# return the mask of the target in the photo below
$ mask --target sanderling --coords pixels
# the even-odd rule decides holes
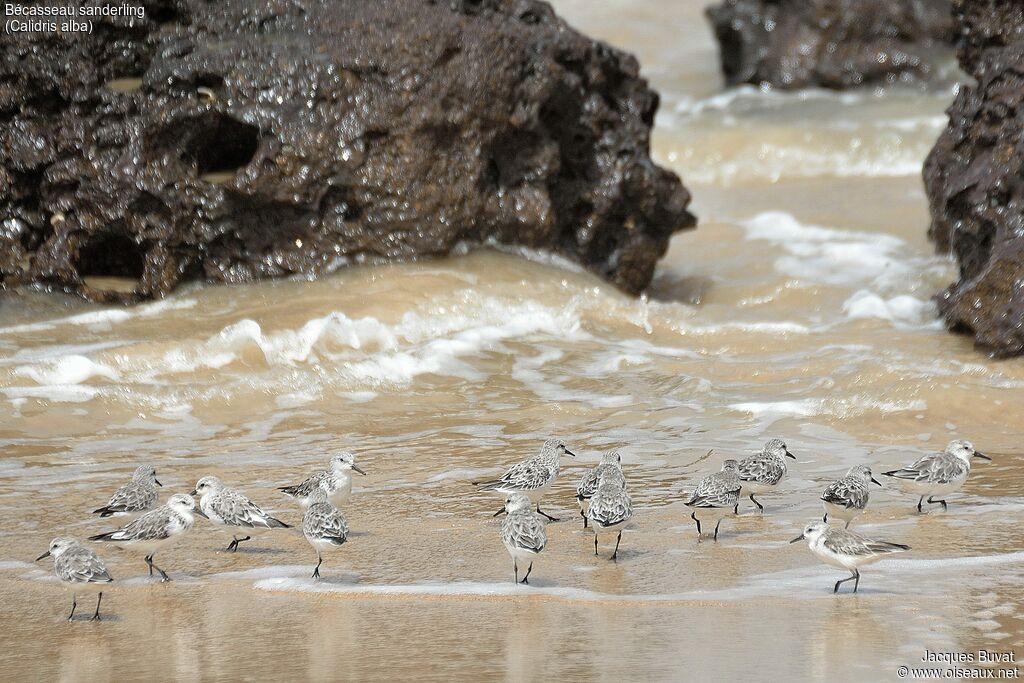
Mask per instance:
[[[191,495],[199,497],[199,508],[210,521],[226,528],[231,532],[232,539],[226,550],[235,553],[240,542],[251,540],[253,534],[274,528],[289,528],[289,525],[269,515],[240,492],[225,486],[216,476],[203,476],[197,483]],[[247,534],[241,538],[234,532]]]
[[[766,443],[761,451],[755,455],[742,459],[739,463],[738,475],[742,483],[741,496],[747,496],[763,513],[764,507],[754,498],[755,494],[765,493],[773,489],[785,475],[787,470],[783,456],[795,459],[794,455],[790,453],[784,441],[774,437]],[[738,514],[738,502],[734,509]]]
[[[72,620],[77,604],[77,593],[82,590],[99,591],[95,610],[92,620],[100,620],[100,606],[103,594],[102,589],[113,581],[104,563],[94,551],[81,545],[77,539],[64,537],[51,541],[48,551],[39,556],[36,561],[52,556],[54,560],[54,572],[59,579],[73,591],[73,606],[67,621]]]
[[[513,493],[524,493],[537,507],[537,512],[553,522],[559,520],[540,511],[540,502],[544,493],[557,479],[559,472],[561,455],[566,454],[574,457],[576,455],[568,450],[562,440],[553,438],[545,441],[538,455],[512,466],[497,480],[476,483],[480,490],[489,491],[496,491],[507,495]]]
[[[309,494],[309,504],[304,515],[302,528],[304,536],[317,553],[318,561],[311,578],[320,578],[319,570],[322,563],[322,555],[324,551],[336,549],[346,542],[348,533],[347,521],[341,510],[336,507],[330,502],[326,487],[315,487]]]
[[[990,457],[976,451],[971,442],[964,440],[952,440],[943,453],[925,455],[908,467],[883,473],[883,475],[901,480],[909,491],[921,495],[917,506],[918,512],[922,512],[922,504],[927,495],[929,504],[941,504],[944,511],[948,503],[944,500],[933,500],[934,496],[947,494],[959,490],[967,479],[971,469],[971,457],[977,457],[991,461]]]
[[[591,499],[587,513],[595,535],[594,540],[595,556],[598,555],[598,540],[600,535],[617,533],[616,543],[611,559],[617,561],[617,552],[621,541],[622,529],[634,514],[631,499],[626,489],[626,480],[620,469],[610,468],[602,472],[599,478],[597,490]]]
[[[579,483],[576,490],[584,528],[588,528],[588,519],[586,513],[587,502],[593,497],[597,490],[600,474],[609,469],[615,469],[621,471],[621,457],[618,451],[611,451],[603,454],[599,464],[584,474]]]
[[[344,505],[350,497],[352,486],[352,479],[349,472],[353,470],[365,476],[365,472],[354,463],[355,457],[351,452],[344,451],[332,456],[329,465],[329,469],[317,471],[298,484],[289,486],[279,487],[279,490],[298,501],[303,508],[308,507],[310,503],[310,493],[319,488],[324,488],[330,501],[336,505]]]
[[[689,499],[684,504],[692,508],[691,517],[696,523],[699,540],[702,533],[701,519],[716,522],[713,539],[717,541],[717,537],[721,520],[731,512],[735,513],[742,485],[738,475],[739,464],[737,460],[729,459],[724,462],[720,471],[707,476],[701,480]]]
[[[532,570],[534,560],[544,549],[547,543],[547,534],[543,515],[532,510],[532,500],[524,493],[513,492],[508,495],[504,509],[498,512],[495,516],[503,512],[507,515],[501,526],[501,538],[514,563],[514,582],[528,584],[528,578]],[[530,562],[526,573],[520,582],[518,575],[518,561]]]
[[[162,581],[171,581],[170,577],[153,563],[153,557],[158,550],[167,545],[178,540],[183,534],[191,529],[194,523],[193,511],[201,516],[206,516],[203,512],[198,510],[192,497],[186,494],[175,494],[163,505],[145,514],[115,531],[90,537],[90,541],[121,542],[125,547],[143,552],[151,577],[155,568],[160,573]]]
[[[830,516],[845,520],[847,529],[852,520],[866,509],[869,498],[869,484],[874,483],[881,486],[880,482],[874,479],[870,467],[863,465],[858,465],[850,468],[844,477],[830,484],[824,491],[821,497],[825,511],[822,522],[827,522]]]
[[[857,592],[860,576],[859,567],[873,563],[892,553],[907,551],[911,548],[906,545],[872,540],[850,531],[831,527],[822,521],[807,525],[802,534],[789,543],[795,543],[806,538],[810,550],[820,559],[827,564],[852,571],[851,577],[837,581],[832,592],[837,593],[841,584],[850,580],[855,580],[854,593]]]
[[[156,471],[152,466],[141,465],[134,471],[131,481],[121,486],[111,497],[107,505],[92,512],[103,517],[141,512],[152,509],[158,503],[158,493],[156,487],[163,485],[156,479]]]

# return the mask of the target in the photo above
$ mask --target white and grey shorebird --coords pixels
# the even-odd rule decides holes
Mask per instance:
[[[271,516],[265,512],[240,491],[227,487],[215,476],[203,476],[197,483],[191,495],[199,497],[199,508],[210,521],[225,528],[233,537],[226,550],[235,553],[240,542],[251,540],[253,534],[276,528],[289,528],[289,525]],[[244,537],[238,537],[244,533]]]
[[[480,490],[499,492],[507,496],[513,493],[521,493],[527,496],[529,500],[535,504],[537,512],[553,522],[558,520],[540,510],[540,502],[544,494],[557,479],[560,467],[560,460],[563,455],[575,456],[561,439],[551,438],[545,441],[539,454],[510,467],[501,477],[495,480],[476,483]]]
[[[73,605],[67,621],[72,621],[77,605],[77,597],[80,592],[98,592],[96,607],[92,620],[99,620],[103,589],[113,581],[102,559],[92,550],[83,546],[75,538],[61,537],[52,540],[47,551],[38,557],[36,561],[52,556],[54,561],[54,572],[64,585],[72,591]]]
[[[742,488],[740,496],[747,496],[763,513],[764,507],[754,498],[755,494],[762,494],[773,490],[786,474],[787,470],[784,457],[796,459],[794,455],[790,452],[782,439],[774,438],[767,442],[759,453],[739,461],[738,475],[742,483]],[[738,501],[734,511],[738,513]]]
[[[837,593],[841,584],[851,580],[855,581],[853,593],[856,593],[859,585],[860,567],[876,562],[891,554],[911,550],[908,545],[872,540],[851,531],[832,527],[822,521],[807,525],[802,534],[789,543],[794,543],[807,539],[810,550],[820,559],[827,564],[851,571],[851,576],[836,582],[833,592]]]
[[[623,528],[633,516],[632,502],[627,490],[626,480],[620,469],[610,468],[600,474],[596,492],[591,499],[587,514],[594,532],[594,550],[597,557],[599,539],[602,535],[609,536],[617,533],[615,548],[610,559],[617,561],[617,553],[621,540]]]
[[[586,512],[588,503],[597,491],[599,479],[602,473],[610,469],[621,471],[621,454],[617,451],[611,451],[603,454],[600,463],[583,475],[576,489],[576,497],[579,503],[584,528],[588,527],[588,518]]]
[[[318,561],[311,578],[320,578],[319,570],[323,560],[323,552],[335,550],[347,541],[348,531],[347,521],[343,513],[329,501],[327,490],[323,487],[316,487],[309,495],[310,502],[305,511],[302,528],[304,536],[317,553]]]
[[[153,557],[157,551],[178,540],[193,527],[194,521],[193,513],[204,516],[203,512],[197,509],[194,499],[186,494],[175,494],[163,505],[145,514],[115,531],[90,537],[90,541],[116,542],[131,550],[136,550],[143,553],[151,577],[155,568],[160,573],[162,581],[171,581],[170,577],[160,568],[153,563]]]
[[[155,507],[158,501],[157,487],[163,485],[157,480],[155,469],[148,465],[140,465],[134,472],[131,480],[117,489],[110,499],[107,505],[92,512],[102,517],[117,516],[147,511]]]
[[[922,505],[926,496],[929,504],[941,504],[944,511],[948,506],[944,499],[932,500],[936,496],[943,496],[959,490],[967,479],[971,469],[971,459],[975,457],[990,461],[990,457],[976,450],[971,442],[964,440],[952,440],[943,452],[924,456],[907,467],[883,473],[883,476],[891,477],[900,481],[905,489],[921,496],[917,505],[918,512],[922,512]]]
[[[323,488],[326,492],[330,501],[335,505],[343,505],[348,502],[352,488],[352,478],[349,472],[354,471],[366,477],[366,472],[356,465],[354,454],[348,451],[344,451],[332,456],[328,469],[315,472],[298,484],[289,486],[279,487],[279,490],[296,500],[304,508],[309,506],[311,493],[318,488]]]
[[[731,513],[735,514],[742,485],[738,473],[740,463],[732,458],[723,462],[721,470],[702,479],[685,504],[692,509],[691,518],[695,521],[699,540],[702,534],[702,519],[706,522],[714,521],[715,525],[713,539],[717,541],[718,531],[722,519]]]
[[[535,560],[547,545],[547,535],[545,521],[542,514],[534,511],[531,499],[524,493],[513,492],[508,495],[504,509],[495,514],[507,513],[501,528],[502,541],[513,560],[514,568],[514,582],[527,584]],[[528,568],[521,581],[518,575],[519,563],[528,563]]]
[[[846,528],[849,528],[851,521],[866,509],[869,499],[869,483],[882,486],[872,475],[870,467],[863,465],[857,465],[850,468],[844,477],[830,484],[823,492],[821,498],[825,512],[822,522],[828,522],[830,516],[846,521]]]

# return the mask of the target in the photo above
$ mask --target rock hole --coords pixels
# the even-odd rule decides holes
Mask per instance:
[[[257,127],[242,122],[218,112],[205,117],[198,124],[185,144],[185,157],[193,159],[199,176],[211,175],[223,178],[220,174],[233,173],[249,164],[255,155],[258,147],[259,133]]]
[[[90,277],[118,277],[138,279],[143,273],[145,255],[141,246],[125,235],[113,233],[100,233],[87,236],[86,242],[79,247],[76,265],[79,276],[84,279]]]

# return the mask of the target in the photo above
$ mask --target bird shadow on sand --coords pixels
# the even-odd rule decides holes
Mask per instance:
[[[236,551],[229,551],[222,547],[216,551],[220,554],[232,555],[237,554],[270,555],[280,555],[289,552],[285,549],[255,546],[246,546],[240,544]]]
[[[116,614],[101,614],[98,619],[93,619],[92,614],[76,614],[69,622],[92,622],[97,623],[102,622],[117,623],[123,621],[122,617]]]

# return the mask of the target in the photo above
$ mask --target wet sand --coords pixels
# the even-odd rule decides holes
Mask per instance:
[[[243,287],[187,288],[166,301],[129,309],[105,309],[51,295],[20,293],[0,301],[0,511],[7,521],[0,539],[0,616],[6,624],[0,666],[10,680],[139,678],[498,679],[574,678],[896,680],[899,665],[916,666],[925,651],[1005,651],[1023,661],[1024,467],[1021,459],[1024,363],[990,361],[938,325],[930,297],[953,279],[953,263],[934,254],[925,237],[928,216],[917,168],[941,127],[950,92],[907,91],[779,95],[742,89],[721,95],[711,38],[697,4],[571,2],[555,6],[580,28],[635,51],[664,100],[654,150],[692,189],[701,227],[674,240],[647,299],[636,300],[543,255],[518,256],[482,251],[438,262],[352,268],[319,282],[276,282]],[[325,463],[340,448],[354,449],[366,470],[346,511],[354,535],[311,581],[315,553],[294,529],[267,534],[228,555],[226,538],[203,520],[179,545],[156,556],[175,582],[152,584],[140,557],[98,545],[119,585],[104,596],[104,623],[64,622],[71,599],[52,578],[50,562],[30,563],[56,535],[88,536],[114,527],[90,516],[141,461],[155,464],[167,495],[191,490],[199,476],[216,473],[288,523],[299,525],[301,512],[274,489]],[[978,464],[947,512],[915,513],[916,498],[886,484],[854,527],[870,536],[910,544],[913,551],[865,569],[859,594],[832,596],[832,584],[844,573],[819,565],[804,545],[788,545],[805,523],[821,518],[820,491],[854,463],[869,462],[877,473],[909,462],[958,436],[971,439],[995,461]],[[544,505],[562,516],[526,588],[512,585],[512,567],[498,536],[500,499],[469,484],[535,452],[546,436],[558,434],[578,453]],[[778,493],[763,495],[764,517],[745,504],[739,519],[723,521],[719,542],[698,541],[682,497],[703,474],[781,434],[798,457]],[[577,478],[607,449],[620,448],[637,513],[615,564],[592,554],[592,536],[582,531],[573,492]],[[78,612],[88,617],[94,603],[84,597]]]

